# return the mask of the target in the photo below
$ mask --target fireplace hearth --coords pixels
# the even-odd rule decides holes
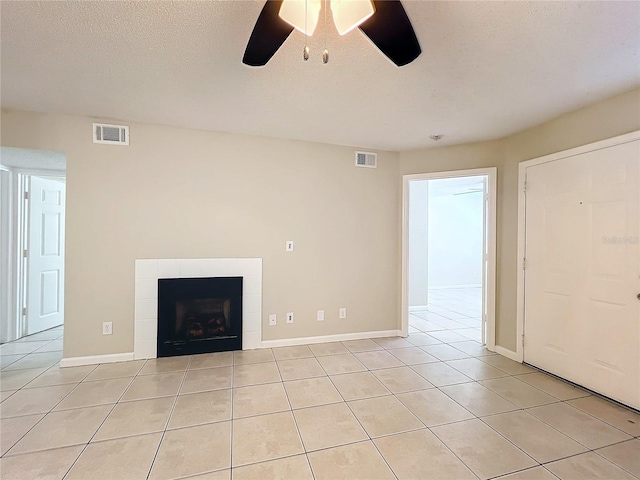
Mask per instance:
[[[162,357],[235,350],[242,350],[242,307],[243,281],[242,277],[211,277],[209,278],[171,278],[158,280],[158,317],[157,356]]]

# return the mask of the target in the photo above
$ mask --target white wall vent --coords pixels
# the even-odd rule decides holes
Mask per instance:
[[[358,167],[377,168],[377,153],[367,152],[363,152],[355,151],[355,166]]]
[[[127,126],[104,124],[93,123],[93,143],[117,145],[129,145],[129,127]]]

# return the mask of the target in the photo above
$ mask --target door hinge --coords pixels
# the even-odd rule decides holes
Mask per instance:
[[[27,308],[25,307],[23,307],[22,311],[22,315],[25,316],[27,315]]]
[[[23,257],[25,257],[25,259],[28,255],[28,251],[29,250],[25,249],[23,251]]]
[[[525,339],[524,335],[521,335],[521,344],[523,348],[525,344]]]
[[[526,258],[523,258],[522,265],[522,269],[525,270],[526,268]]]
[[[29,193],[30,192],[26,191],[24,193],[24,199],[27,200],[29,199]]]

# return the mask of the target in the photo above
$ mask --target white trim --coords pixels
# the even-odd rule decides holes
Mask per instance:
[[[63,358],[60,362],[60,368],[79,366],[121,362],[134,360],[134,355],[133,351],[128,353],[123,353],[87,356],[73,357]]]
[[[260,348],[270,348],[288,346],[292,346],[345,341],[375,338],[394,337],[400,336],[400,330],[388,330],[384,331],[362,332],[311,337],[262,341]],[[60,368],[109,363],[128,361],[134,360],[135,352],[99,355],[63,358],[60,362]]]
[[[401,221],[402,223],[401,244],[401,322],[400,329],[402,338],[408,336],[409,319],[408,296],[408,284],[409,232],[409,181],[412,176],[404,175],[402,181],[402,204]]]
[[[524,334],[523,324],[524,316],[524,271],[524,265],[526,237],[525,227],[526,223],[525,219],[526,207],[525,193],[526,173],[526,162],[519,163],[518,178],[518,211],[517,234],[517,253],[516,306],[516,345],[517,361],[523,362],[524,348],[523,350]]]
[[[496,274],[497,240],[497,167],[491,167],[487,176],[487,188],[489,193],[488,206],[488,226],[487,239],[488,243],[487,247],[488,257],[487,262],[488,266],[486,292],[487,305],[486,344],[488,349],[492,351],[496,349],[495,339],[496,335],[495,328],[495,317],[496,307],[495,303],[496,293]]]
[[[590,152],[603,149],[622,144],[640,140],[640,130],[633,132],[577,147],[536,158],[520,162],[519,165],[527,167],[555,161],[569,157],[581,155]]]
[[[517,361],[522,362],[524,358],[524,350],[523,346],[524,340],[525,286],[525,272],[523,264],[526,253],[526,197],[525,192],[526,170],[529,167],[555,161],[614,146],[640,140],[640,130],[630,133],[544,156],[519,163],[518,177],[518,211],[517,268],[518,273],[517,280],[516,345]]]
[[[35,169],[20,167],[11,167],[12,171],[19,174],[35,176],[40,177],[53,177],[62,180],[66,180],[66,169]]]
[[[401,276],[401,336],[407,337],[408,331],[408,247],[409,181],[426,180],[486,175],[488,183],[487,188],[489,196],[488,216],[489,215],[487,238],[488,238],[488,266],[486,292],[487,298],[487,315],[486,324],[487,336],[486,340],[487,348],[491,351],[495,351],[495,302],[496,280],[497,196],[497,167],[484,168],[417,174],[403,175],[402,208],[402,236],[401,251],[402,255]]]
[[[496,344],[495,348],[495,352],[505,357],[517,362],[522,363],[522,362],[523,361],[518,358],[518,353],[507,349]]]
[[[18,283],[14,275],[15,254],[13,229],[15,224],[14,211],[14,174],[11,169],[0,165],[0,171],[6,173],[0,173],[0,261],[0,318],[5,319],[0,324],[0,342],[7,342],[16,339],[17,322],[15,318],[16,309],[15,304],[17,296],[16,291]]]
[[[373,338],[394,337],[402,336],[400,330],[388,330],[384,331],[360,332],[353,333],[339,334],[310,337],[304,337],[285,339],[262,341],[262,348],[269,348],[289,346],[293,346],[343,341],[367,339]]]

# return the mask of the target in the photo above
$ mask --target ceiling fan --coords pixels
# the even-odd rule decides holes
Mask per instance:
[[[421,54],[421,49],[410,21],[400,0],[330,0],[335,24],[341,36],[357,26],[367,36],[380,51],[399,67],[409,64]],[[267,0],[255,24],[243,57],[243,63],[250,66],[264,66],[273,56],[295,28],[308,35],[312,34],[318,20],[322,0]]]

